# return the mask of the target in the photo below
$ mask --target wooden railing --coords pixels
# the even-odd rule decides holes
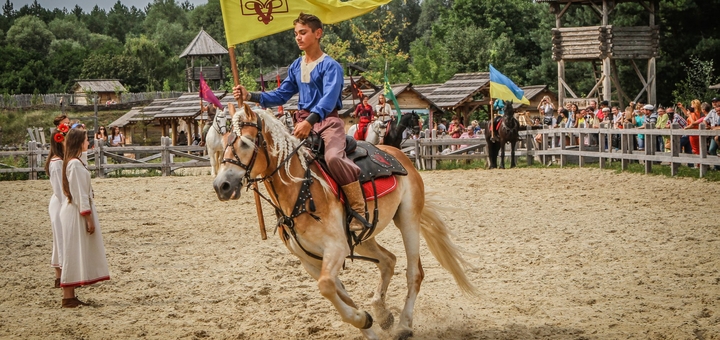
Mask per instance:
[[[697,164],[700,177],[706,176],[710,166],[720,166],[720,158],[707,153],[707,137],[720,135],[720,130],[707,130],[703,123],[698,130],[683,130],[676,126],[670,129],[656,129],[648,123],[643,130],[628,126],[624,129],[598,128],[569,128],[530,130],[520,132],[521,141],[517,147],[516,157],[525,157],[527,164],[532,165],[537,160],[545,164],[555,162],[562,167],[570,163],[577,164],[582,167],[591,162],[598,162],[601,169],[609,166],[611,162],[620,162],[622,170],[626,170],[632,161],[644,163],[645,173],[650,173],[654,163],[661,162],[671,165],[671,175],[677,175],[680,164]],[[110,172],[121,169],[158,169],[165,177],[180,168],[211,166],[208,157],[195,154],[204,152],[205,148],[197,146],[171,146],[169,137],[164,137],[160,146],[105,147],[98,143],[96,148],[88,151],[90,162],[88,169],[96,173],[98,177],[104,177]],[[439,161],[487,159],[486,144],[484,137],[465,139],[433,136],[433,138],[409,139],[403,142],[401,148],[414,162],[418,169],[436,170]],[[0,163],[0,173],[29,173],[29,179],[37,179],[37,174],[44,171],[43,166],[48,152],[31,141],[27,151],[0,151],[0,159],[8,157],[26,157],[28,166],[21,168]],[[680,153],[680,138],[686,135],[700,135],[700,155]],[[655,136],[668,136],[671,142],[669,150],[657,153]],[[645,134],[645,150],[633,150],[633,141],[637,134]],[[614,136],[619,136],[620,142],[615,151],[612,142]],[[174,162],[175,155],[191,159],[185,162]],[[584,144],[585,138],[597,140],[597,145]],[[533,139],[541,134],[542,142],[538,144]],[[109,164],[106,159],[114,159],[117,163]],[[553,148],[552,139],[558,141]],[[431,131],[426,131],[427,136],[431,136]],[[137,155],[150,155],[141,158]]]
[[[169,137],[162,137],[160,146],[141,146],[107,147],[95,140],[96,148],[88,150],[88,170],[94,172],[96,176],[102,178],[112,171],[130,169],[157,169],[165,176],[169,175],[174,171],[181,168],[198,167],[210,167],[210,162],[208,156],[200,156],[195,153],[203,154],[206,148],[198,146],[171,146],[171,141]],[[29,179],[38,179],[38,173],[44,172],[44,164],[49,152],[41,147],[35,142],[28,142],[28,150],[20,151],[0,151],[0,158],[11,157],[23,157],[27,159],[27,167],[16,167],[0,163],[0,173],[29,173]],[[175,162],[175,156],[192,159],[190,161],[180,162]],[[112,164],[106,161],[111,158],[117,162]],[[150,155],[142,158],[137,158],[136,155]],[[157,158],[160,162],[154,162]]]

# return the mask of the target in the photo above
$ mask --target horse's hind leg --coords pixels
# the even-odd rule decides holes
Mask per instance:
[[[420,217],[421,213],[415,209],[413,203],[402,204],[394,219],[394,223],[400,229],[403,239],[407,260],[407,275],[406,273],[408,291],[403,309],[396,329],[398,339],[406,339],[413,335],[412,324],[414,306],[424,275],[420,258]]]
[[[396,261],[396,256],[377,243],[374,237],[360,243],[355,249],[360,254],[378,260],[377,266],[381,274],[381,278],[371,302],[376,320],[380,325],[382,329],[386,330],[393,326],[394,318],[392,314],[387,308],[385,302],[387,289],[394,273]]]

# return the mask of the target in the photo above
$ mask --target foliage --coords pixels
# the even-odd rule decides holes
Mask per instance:
[[[8,30],[6,39],[8,44],[26,50],[37,53],[39,55],[44,55],[47,51],[50,44],[55,38],[53,34],[47,27],[46,23],[36,17],[30,16],[25,16],[16,20],[12,27]]]
[[[695,56],[692,56],[689,65],[682,63],[685,69],[687,74],[686,78],[676,84],[676,88],[673,92],[674,102],[681,102],[687,105],[694,99],[709,102],[711,98],[716,95],[716,91],[708,88],[708,87],[717,83],[718,79],[714,74],[713,60],[701,60]]]

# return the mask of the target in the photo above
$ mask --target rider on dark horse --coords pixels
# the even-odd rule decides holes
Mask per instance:
[[[323,26],[321,20],[315,15],[301,13],[294,21],[294,29],[296,44],[306,54],[295,60],[288,68],[288,76],[277,89],[269,92],[249,92],[242,86],[237,86],[232,90],[235,98],[259,103],[264,107],[271,107],[285,104],[294,95],[299,93],[298,110],[294,115],[295,125],[293,135],[301,140],[305,140],[313,129],[324,141],[324,157],[331,175],[342,188],[351,209],[357,214],[350,224],[350,230],[355,231],[363,230],[368,224],[362,216],[365,216],[365,205],[364,196],[359,181],[360,168],[345,155],[345,144],[346,146],[344,123],[339,117],[338,110],[342,108],[343,70],[341,65],[321,50],[320,41],[323,34]]]
[[[494,142],[499,140],[498,133],[498,128],[501,121],[505,112],[505,105],[503,100],[496,99],[492,104],[496,114],[493,121],[490,125],[489,128],[493,134],[493,138],[492,139]]]

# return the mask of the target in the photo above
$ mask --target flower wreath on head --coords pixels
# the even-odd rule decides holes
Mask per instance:
[[[70,129],[68,125],[63,123],[58,125],[56,132],[53,137],[54,141],[58,143],[62,143],[65,139],[65,137],[67,133]]]

